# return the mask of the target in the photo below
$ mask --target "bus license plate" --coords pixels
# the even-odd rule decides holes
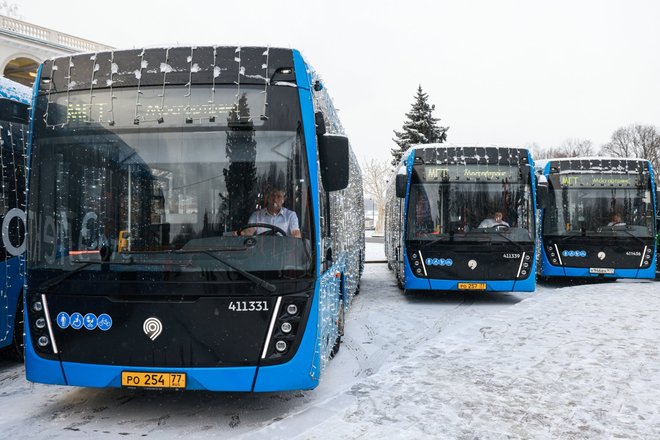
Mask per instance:
[[[595,274],[613,274],[614,272],[614,268],[590,268],[590,273]]]
[[[458,283],[458,289],[461,290],[486,290],[486,283]]]
[[[123,371],[121,379],[121,386],[126,387],[163,388],[186,388],[186,373],[158,373],[136,372],[129,372]]]

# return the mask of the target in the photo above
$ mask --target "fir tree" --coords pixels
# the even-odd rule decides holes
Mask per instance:
[[[446,141],[448,127],[439,127],[437,124],[440,118],[433,118],[432,113],[435,109],[435,105],[429,105],[428,100],[428,94],[424,93],[420,84],[410,112],[405,115],[407,119],[404,123],[402,132],[394,131],[396,137],[392,140],[397,144],[396,148],[391,149],[391,153],[394,157],[392,164],[397,165],[405,151],[412,145],[419,144],[440,143]]]
[[[225,230],[234,230],[246,223],[256,204],[257,195],[255,185],[256,177],[256,167],[257,143],[246,96],[244,93],[230,111],[227,120],[229,128],[226,134],[227,138],[225,147],[228,166],[222,170],[227,190],[227,196],[220,195],[223,203],[222,208],[224,216]]]

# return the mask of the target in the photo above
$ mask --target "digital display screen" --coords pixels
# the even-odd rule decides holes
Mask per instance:
[[[457,181],[519,181],[522,170],[517,167],[501,166],[495,165],[491,166],[481,165],[425,165],[423,175],[425,181],[441,181],[446,180]]]

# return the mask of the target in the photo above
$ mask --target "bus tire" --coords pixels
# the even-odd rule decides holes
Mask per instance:
[[[330,352],[329,359],[333,359],[339,351],[341,345],[342,339],[344,332],[345,318],[344,313],[345,315],[344,308],[343,299],[340,299],[339,304],[338,316],[337,321],[337,336],[335,340],[334,344]]]

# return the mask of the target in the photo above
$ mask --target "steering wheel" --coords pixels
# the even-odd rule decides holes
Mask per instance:
[[[265,228],[270,230],[257,234],[258,235],[266,235],[273,236],[278,234],[286,237],[287,235],[285,231],[277,226],[267,223],[249,223],[237,229],[237,232],[240,236],[240,232],[246,229],[253,228],[259,228]]]
[[[497,231],[505,231],[505,232],[509,230],[509,226],[507,226],[503,224],[497,224],[499,225],[494,225],[493,228]]]

